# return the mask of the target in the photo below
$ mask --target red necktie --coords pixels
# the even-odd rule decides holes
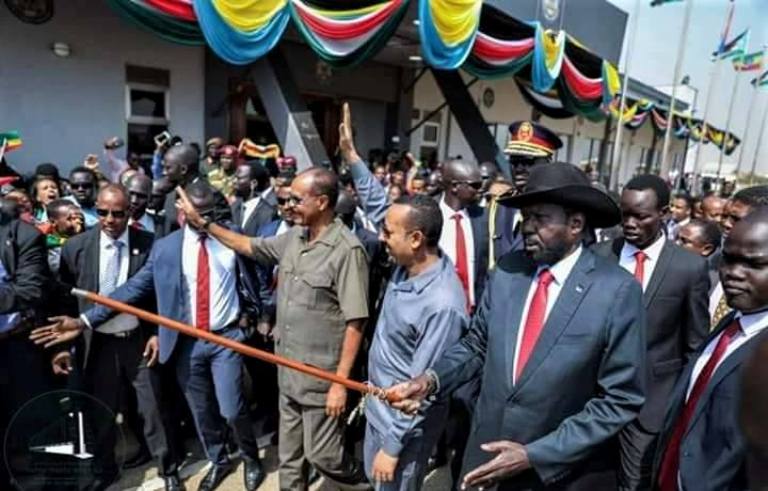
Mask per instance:
[[[714,350],[695,382],[685,405],[675,424],[672,435],[666,447],[659,473],[659,485],[661,491],[676,491],[678,487],[679,462],[681,442],[696,408],[697,402],[705,390],[718,363],[722,359],[731,340],[741,329],[739,320],[734,320],[722,333]]]
[[[548,287],[555,278],[548,269],[544,269],[539,273],[538,283],[529,308],[525,324],[515,372],[515,380],[518,382],[525,366],[533,351],[544,325],[548,298]]]
[[[458,213],[452,216],[456,223],[456,241],[455,245],[456,253],[456,261],[455,268],[458,276],[464,289],[468,307],[470,306],[470,299],[469,270],[465,237],[461,221],[463,216]]]
[[[144,226],[138,221],[134,221],[131,225],[132,228],[136,230],[144,230]]]
[[[196,309],[196,320],[197,328],[206,331],[210,331],[210,276],[208,254],[206,243],[207,236],[201,235],[199,239],[200,243],[198,255],[197,268],[197,285],[196,292],[197,296]]]
[[[638,281],[642,287],[644,283],[644,263],[648,257],[643,251],[638,251],[634,253],[636,262],[635,267],[634,275],[637,281]]]

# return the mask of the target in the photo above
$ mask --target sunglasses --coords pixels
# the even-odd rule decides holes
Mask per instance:
[[[470,187],[476,190],[480,190],[481,189],[483,185],[482,181],[478,181],[458,180],[453,180],[451,185],[465,185]]]
[[[290,198],[282,198],[278,197],[276,200],[278,205],[284,206],[285,205],[290,201]]]
[[[113,218],[118,219],[124,219],[127,215],[127,210],[117,210],[99,209],[95,209],[98,216],[103,218],[108,216],[111,214]]]
[[[70,187],[74,189],[89,189],[93,188],[93,184],[91,183],[70,183]]]

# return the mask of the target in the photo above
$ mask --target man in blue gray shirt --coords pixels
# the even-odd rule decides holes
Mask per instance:
[[[386,387],[427,370],[441,357],[446,348],[457,342],[469,321],[466,309],[466,297],[451,262],[438,248],[443,219],[438,204],[429,196],[415,196],[410,198],[402,198],[390,207],[382,224],[381,237],[397,266],[388,285],[369,355],[369,379],[375,386]],[[420,490],[432,448],[442,432],[448,411],[446,402],[432,404],[414,417],[408,416],[375,398],[369,398],[366,407],[367,424],[364,447],[365,470],[369,478],[378,484],[377,490]]]

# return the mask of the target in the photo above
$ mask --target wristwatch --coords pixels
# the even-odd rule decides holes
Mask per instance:
[[[211,224],[213,223],[211,219],[207,217],[202,217],[202,221],[203,220],[200,228],[207,231]]]

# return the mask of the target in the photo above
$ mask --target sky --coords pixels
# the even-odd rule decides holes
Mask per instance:
[[[675,58],[677,54],[685,11],[685,2],[670,3],[659,7],[650,7],[651,0],[608,0],[630,14],[626,33],[621,65],[622,69],[631,36],[632,15],[638,15],[638,30],[633,43],[633,52],[629,69],[630,76],[652,86],[668,86],[673,84]],[[709,56],[717,47],[725,21],[729,2],[725,0],[687,0],[694,2],[682,72],[690,76],[691,85],[699,89],[696,115],[702,118],[714,66]],[[729,104],[734,82],[739,84],[731,121],[731,131],[743,138],[747,122],[747,111],[752,99],[753,91],[749,81],[761,72],[743,72],[738,79],[729,62],[722,62],[707,119],[719,128],[725,129]],[[731,37],[749,27],[751,31],[749,51],[757,51],[768,42],[768,0],[735,0],[735,12],[731,29]],[[759,126],[768,107],[768,86],[758,93],[742,158],[742,171],[750,168],[757,143]],[[768,131],[765,133],[758,157],[757,172],[768,174]],[[705,145],[702,162],[718,161],[719,151],[713,145]],[[740,153],[738,147],[733,155],[725,158],[725,162],[736,162]],[[639,11],[635,12],[636,3],[640,3]],[[568,0],[576,4],[580,0]]]

